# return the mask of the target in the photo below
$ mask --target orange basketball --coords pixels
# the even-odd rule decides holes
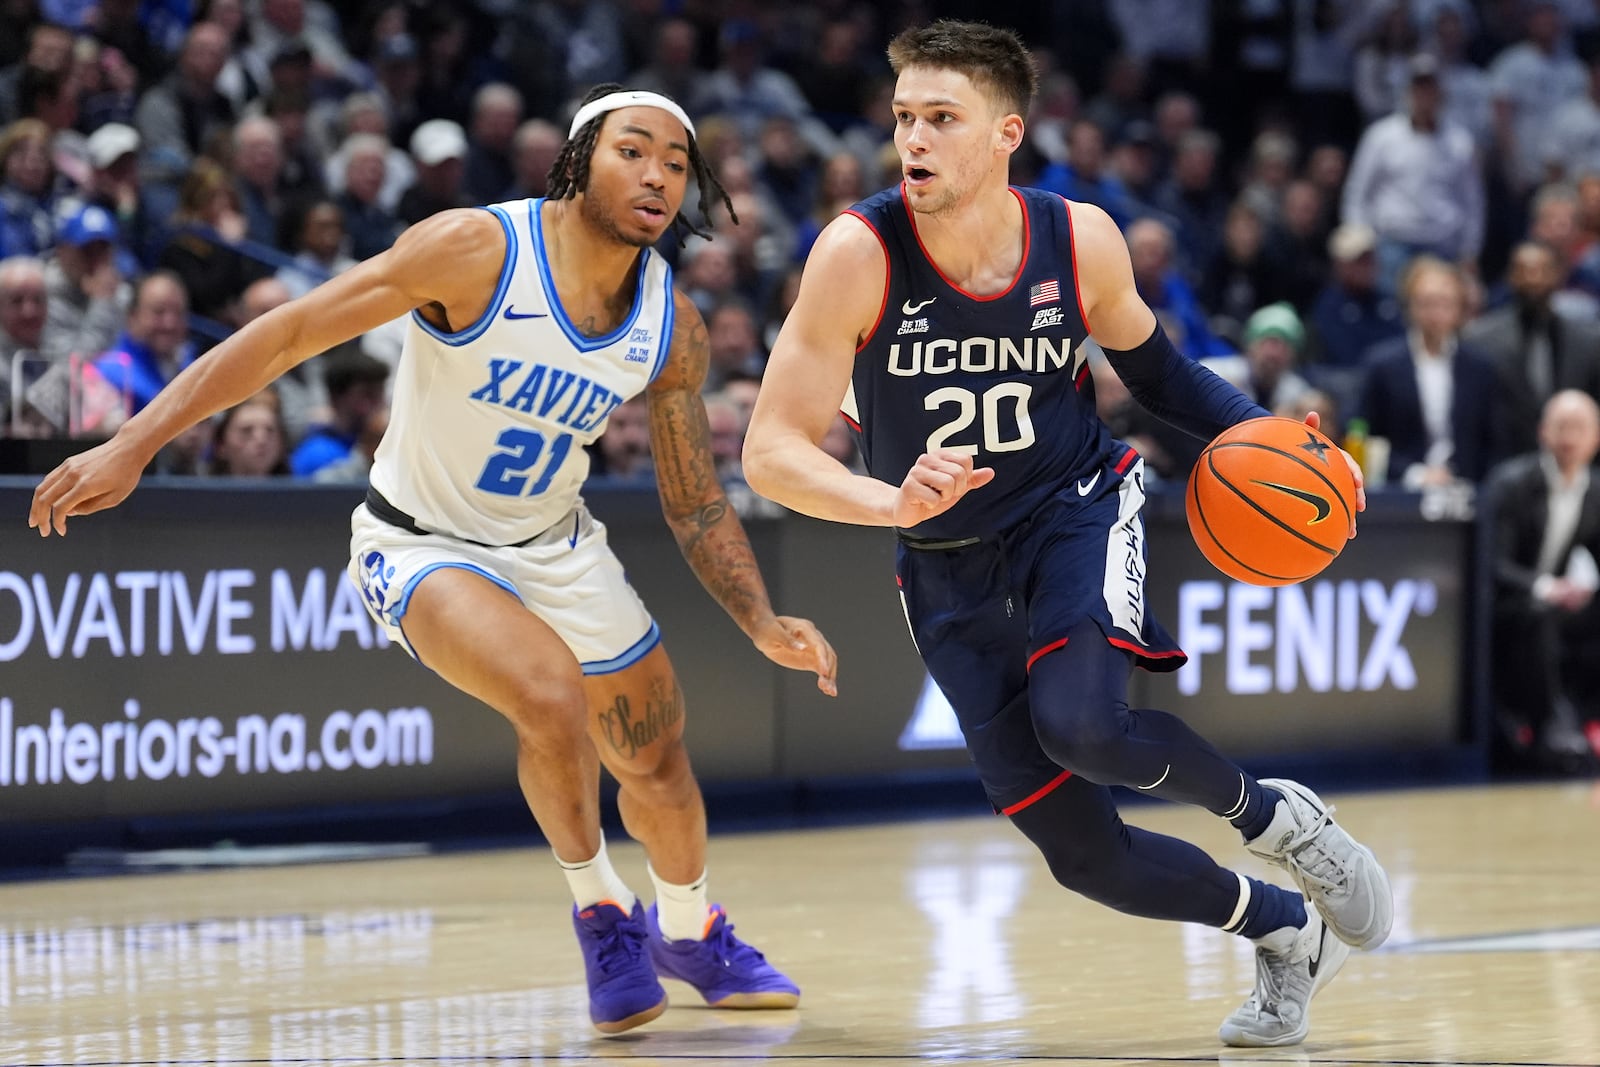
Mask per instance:
[[[1190,530],[1203,555],[1218,569],[1235,580],[1261,586],[1278,586],[1302,581],[1322,571],[1342,550],[1353,528],[1356,495],[1354,479],[1339,448],[1324,435],[1296,419],[1263,416],[1237,424],[1219,435],[1202,453],[1189,480],[1185,504]]]

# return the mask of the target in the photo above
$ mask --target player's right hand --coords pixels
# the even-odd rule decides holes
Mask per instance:
[[[950,509],[971,490],[985,485],[994,478],[993,468],[974,468],[972,455],[952,449],[941,449],[932,453],[924,453],[909,471],[898,492],[894,508],[895,525],[900,528],[911,528]]]
[[[88,514],[115,506],[127,497],[137,485],[146,462],[116,437],[65,461],[47,476],[35,490],[29,515],[29,526],[39,530],[41,537],[47,537],[52,532],[65,535],[67,517]]]

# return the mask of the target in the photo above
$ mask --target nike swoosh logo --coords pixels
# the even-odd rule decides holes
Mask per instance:
[[[912,315],[933,302],[938,298],[934,297],[913,305],[909,300],[905,301],[902,306],[902,313],[908,316]]]
[[[1310,958],[1308,969],[1309,977],[1314,980],[1319,974],[1321,958],[1324,953],[1325,940],[1328,935],[1328,931],[1325,927],[1319,940],[1316,953]]]
[[[511,307],[507,307],[503,317],[508,320],[515,320],[532,319],[548,317],[546,313],[517,313]]]
[[[1093,477],[1089,479],[1086,483],[1081,481],[1077,484],[1077,492],[1080,497],[1086,497],[1090,491],[1094,488],[1097,483],[1101,473],[1098,470]]]
[[[1327,519],[1331,513],[1331,504],[1323,497],[1314,493],[1275,483],[1252,479],[1256,484],[1273,489],[1312,505],[1316,510],[1316,516],[1305,524],[1314,525]]]
[[[580,517],[575,515],[574,526],[573,532],[569,540],[569,547],[575,549],[577,539],[579,533]]]

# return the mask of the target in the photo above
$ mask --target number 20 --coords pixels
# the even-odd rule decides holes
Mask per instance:
[[[1025,450],[1035,442],[1036,437],[1028,407],[1032,391],[1031,384],[1013,381],[996,384],[981,394],[983,450],[993,453]],[[927,439],[927,451],[934,452],[942,447],[976,456],[981,451],[977,444],[948,443],[949,439],[969,427],[977,417],[980,398],[971,390],[950,385],[936,390],[925,396],[925,410],[934,411],[953,403],[957,409],[955,416],[933,431]],[[1002,400],[1011,400],[1018,436],[1002,440],[999,408]]]

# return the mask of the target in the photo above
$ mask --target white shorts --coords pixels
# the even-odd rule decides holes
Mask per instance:
[[[363,504],[353,512],[350,575],[362,592],[367,609],[395,641],[421,662],[401,629],[412,592],[426,575],[441,568],[456,567],[480,574],[519,598],[528,610],[552,627],[573,652],[587,676],[617,672],[637,662],[660,642],[659,629],[626,577],[621,563],[609,549],[605,527],[580,504],[550,530],[525,544],[497,549],[438,534],[416,534],[379,519]]]

